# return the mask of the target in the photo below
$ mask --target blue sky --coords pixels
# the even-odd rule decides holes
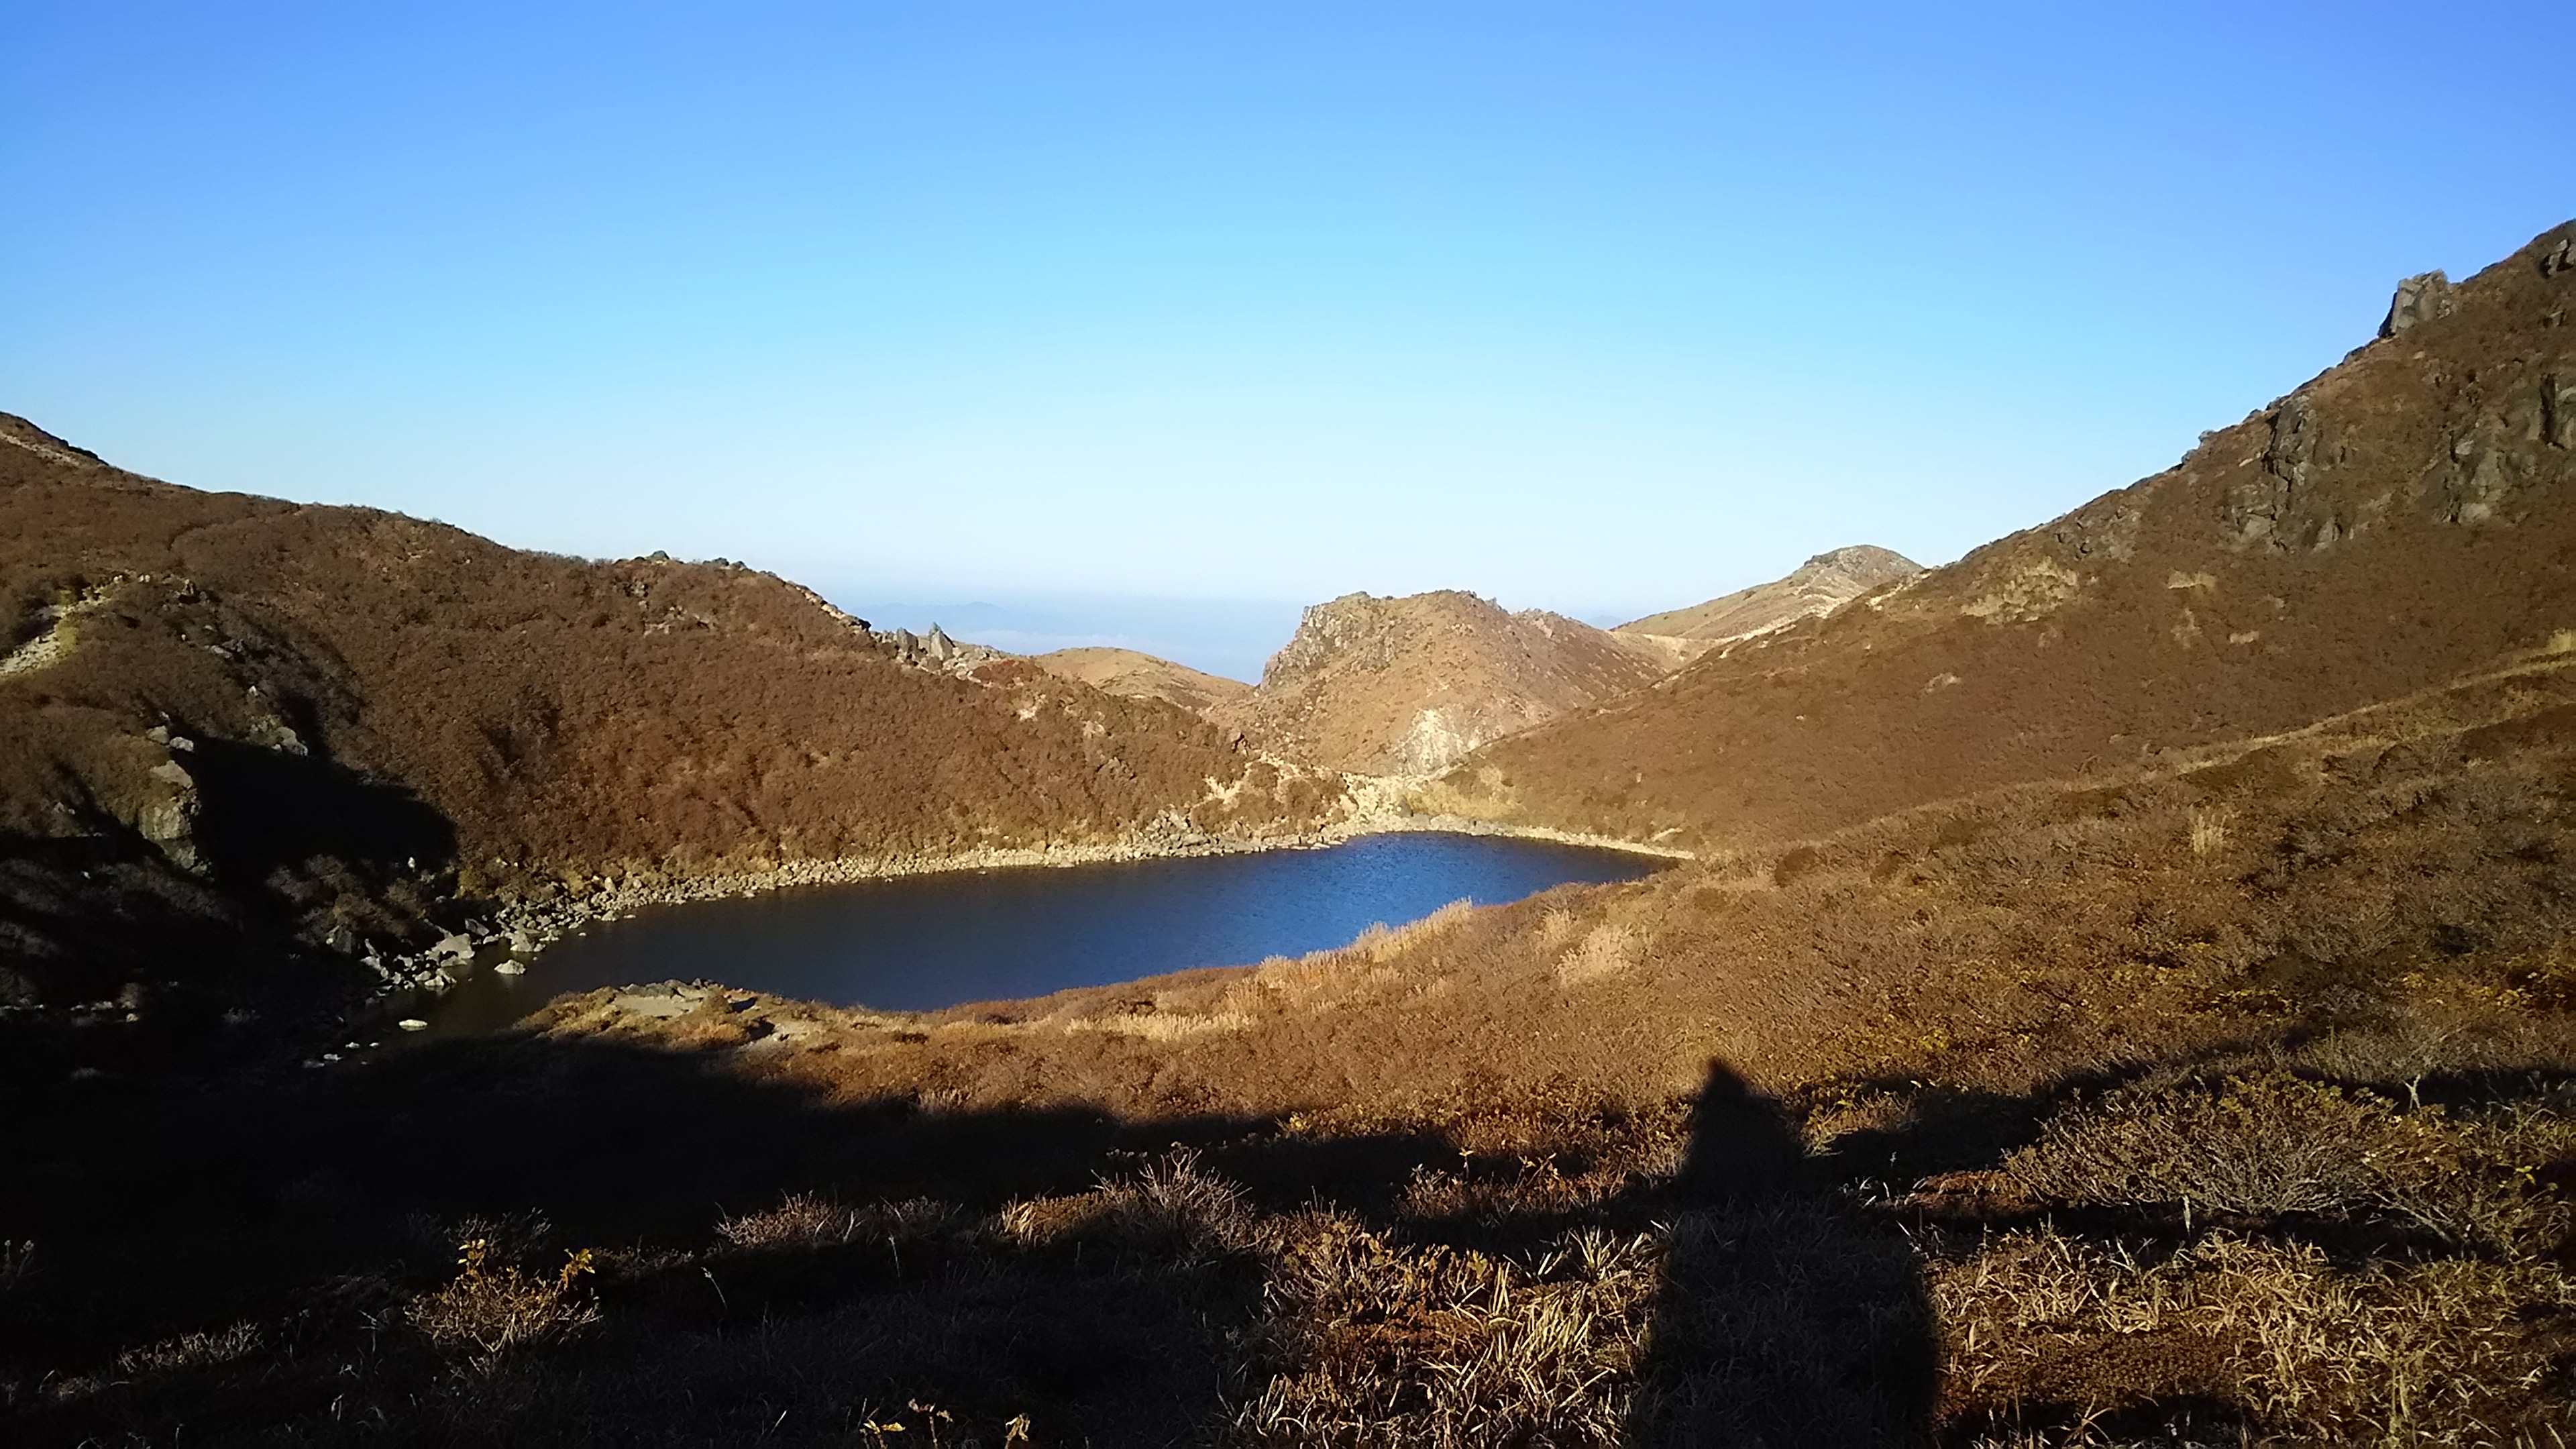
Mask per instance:
[[[2576,211],[2564,140],[2576,14],[2546,5],[1719,6],[1324,3],[349,6],[18,1],[0,76],[0,405],[135,468],[192,484],[402,509],[534,548],[748,559],[855,601],[985,602],[1054,620],[1022,638],[1244,636],[1175,649],[1232,672],[1278,641],[1298,601],[1449,586],[1595,618],[1673,607],[1775,575],[1827,546],[1875,541],[1934,563],[2168,465],[2196,437],[2293,387],[2369,336],[2399,275],[2438,266],[2464,275]]]

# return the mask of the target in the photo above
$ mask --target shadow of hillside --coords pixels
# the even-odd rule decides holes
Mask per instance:
[[[603,1042],[508,1036],[423,1044],[367,1062],[208,1089],[110,1078],[15,1094],[0,1114],[0,1242],[35,1244],[29,1272],[0,1286],[0,1436],[26,1444],[165,1439],[184,1424],[188,1443],[369,1437],[398,1419],[404,1443],[850,1441],[870,1416],[903,1417],[914,1399],[988,1428],[1025,1413],[1056,1443],[1148,1444],[1203,1441],[1221,1416],[1261,1301],[1258,1267],[1121,1240],[1025,1250],[979,1238],[976,1224],[1010,1201],[1085,1191],[1178,1143],[1212,1146],[1267,1134],[1267,1124],[1219,1119],[1126,1123],[1082,1109],[929,1113],[906,1101],[843,1106],[693,1054]],[[546,1276],[575,1248],[596,1250],[600,1326],[570,1346],[464,1378],[404,1329],[399,1304],[452,1281],[467,1237]],[[1444,1148],[1394,1137],[1226,1151],[1255,1198],[1285,1206],[1333,1185],[1396,1181]],[[718,1229],[725,1218],[773,1209],[796,1193],[852,1204],[935,1198],[939,1231],[733,1250]],[[138,1368],[134,1359],[187,1360],[170,1344],[255,1324],[259,1347],[234,1362]]]
[[[0,1261],[0,1439],[29,1444],[166,1440],[184,1427],[187,1443],[867,1443],[865,1425],[946,1413],[947,1443],[999,1443],[1023,1414],[1042,1444],[1216,1443],[1271,1369],[1258,1348],[1272,1304],[1257,1257],[1176,1234],[1083,1223],[1075,1196],[1189,1145],[1263,1212],[1324,1205],[1394,1226],[1409,1182],[1459,1155],[1445,1137],[1399,1131],[1317,1140],[1244,1118],[1127,1121],[1079,1108],[930,1112],[909,1101],[838,1104],[707,1055],[593,1039],[504,1036],[416,1044],[378,1059],[209,1089],[111,1078],[12,1095],[0,1113],[0,1242],[37,1245],[21,1277]],[[1923,1438],[1934,1393],[1932,1325],[1912,1253],[1887,1221],[1866,1219],[1834,1195],[1774,1107],[1713,1065],[1678,1182],[1645,1182],[1601,1206],[1604,1221],[1672,1223],[1674,1244],[1627,1438],[1636,1445],[1899,1445]],[[594,1252],[598,1324],[549,1349],[492,1359],[435,1350],[404,1316],[458,1277],[458,1245],[470,1238],[546,1282],[576,1248]],[[858,1210],[840,1234],[741,1242],[723,1230],[805,1195]],[[1070,1204],[1072,1228],[1011,1238],[999,1210],[1029,1200]],[[1513,1253],[1528,1224],[1498,1219],[1481,1228],[1487,1251]]]
[[[0,1006],[71,1008],[139,992],[152,997],[148,1029],[77,1041],[59,1032],[11,1031],[0,1055],[0,1080],[44,1080],[78,1065],[163,1073],[237,1055],[238,1044],[212,1040],[203,1028],[228,1008],[319,1017],[355,1002],[376,980],[346,956],[322,952],[304,936],[336,921],[370,940],[393,941],[419,935],[427,897],[405,887],[453,866],[457,837],[452,823],[410,792],[315,754],[296,754],[208,737],[183,756],[197,802],[176,857],[75,782],[66,786],[64,835],[0,831]]]
[[[1786,1449],[1790,1446],[1914,1445],[1929,1442],[1939,1386],[1937,1330],[1917,1255],[1891,1223],[1870,1220],[1834,1192],[1781,1110],[1722,1062],[1712,1061],[1693,1109],[1688,1150],[1674,1187],[1673,1242],[1627,1436],[1639,1449]]]
[[[240,888],[258,888],[280,869],[296,869],[319,857],[374,876],[436,868],[452,863],[458,838],[452,822],[405,787],[376,780],[319,755],[289,753],[210,736],[198,742],[187,760],[202,802],[195,828],[196,841],[219,879]]]

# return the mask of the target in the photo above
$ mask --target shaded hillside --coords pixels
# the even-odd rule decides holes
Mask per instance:
[[[1018,661],[907,654],[793,584],[734,565],[639,559],[606,564],[511,550],[453,528],[390,514],[195,491],[122,473],[14,418],[0,427],[0,599],[0,857],[8,889],[0,941],[13,992],[109,991],[151,939],[136,922],[292,920],[311,938],[398,938],[437,897],[585,889],[595,879],[756,869],[798,859],[954,853],[978,847],[1120,840],[1170,815],[1183,828],[1263,830],[1312,819],[1325,802],[1313,784],[1286,788],[1210,726],[1167,704],[1112,697]],[[99,871],[140,892],[127,909],[109,910]],[[1210,791],[1250,768],[1264,779],[1220,804]]]
[[[1074,680],[1120,697],[1159,700],[1201,714],[1217,705],[1242,702],[1252,694],[1252,687],[1232,679],[1208,674],[1142,652],[1118,648],[1086,647],[1059,650],[1033,657],[1032,662],[1058,677]]]
[[[1921,566],[1893,551],[1866,544],[1835,549],[1811,558],[1788,576],[1682,609],[1663,612],[1616,626],[1612,633],[1624,640],[1654,641],[1672,650],[1680,663],[1723,643],[1768,633],[1805,618],[1823,615],[1871,590],[1921,573]]]
[[[2477,663],[2576,625],[2576,294],[2563,226],[2468,282],[2399,312],[2398,329],[2274,404],[2211,434],[2176,467],[1846,609],[1714,654],[1608,714],[1571,719],[1489,747],[1447,779],[1436,804],[1508,819],[1706,844],[1835,826],[2004,783],[2118,768],[2202,743],[2276,730],[2433,685]]]
[[[1260,688],[1249,700],[1221,707],[1217,715],[1290,755],[1335,769],[1378,774],[1410,774],[1436,770],[1479,744],[1637,688],[1663,672],[1659,663],[1595,628],[1542,610],[1512,613],[1471,593],[1442,591],[1399,598],[1352,594],[1307,609],[1291,642],[1268,662]]]

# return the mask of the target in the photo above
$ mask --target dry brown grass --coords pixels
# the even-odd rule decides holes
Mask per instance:
[[[2550,1263],[2495,1264],[2467,1258],[2344,1268],[2319,1246],[2214,1234],[2167,1258],[2033,1230],[2010,1234],[1934,1271],[1932,1288],[1945,1333],[1954,1400],[2006,1404],[2028,1396],[2059,1406],[2072,1393],[2078,1420],[2168,1395],[2203,1395],[2232,1402],[2265,1442],[2407,1445],[2507,1443],[2517,1428],[2529,1429],[2535,1395],[2553,1374],[2553,1356],[2525,1327],[2530,1315],[2576,1307],[2576,1283]],[[2126,1349],[2129,1372],[2100,1372]]]
[[[595,1271],[589,1250],[568,1251],[565,1263],[551,1275],[532,1273],[515,1264],[492,1262],[492,1243],[472,1238],[459,1246],[459,1272],[452,1282],[411,1302],[408,1319],[432,1344],[449,1351],[470,1351],[486,1359],[562,1342],[599,1321],[600,1314],[585,1280]]]
[[[1417,1445],[1456,1449],[1495,1444],[1612,1445],[1621,1444],[1631,1385],[1644,1350],[1665,1256],[1657,1239],[1580,1229],[1520,1261],[1435,1246],[1405,1248],[1344,1215],[1312,1213],[1286,1219],[1273,1227],[1276,1261],[1269,1283],[1273,1347],[1284,1366],[1235,1417],[1238,1442],[1268,1445]]]
[[[934,1238],[956,1231],[961,1220],[955,1206],[925,1197],[847,1206],[819,1194],[798,1193],[765,1210],[720,1219],[716,1233],[736,1250],[785,1252],[806,1251],[863,1242],[900,1244]]]
[[[1587,933],[1578,944],[1557,960],[1556,976],[1560,985],[1571,988],[1629,971],[1639,964],[1647,938],[1635,925],[1625,922],[1606,922]]]
[[[2062,1114],[2051,1121],[2037,1142],[2008,1159],[2006,1169],[2028,1191],[2060,1202],[2198,1205],[2202,1210],[2262,1216],[2348,1210],[2383,1204],[2458,1170],[2447,1135],[2421,1117],[2398,1114],[2384,1099],[2275,1075],[2228,1082],[2213,1091],[2166,1092]]]

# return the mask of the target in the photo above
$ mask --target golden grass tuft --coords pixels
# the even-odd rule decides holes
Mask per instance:
[[[490,1241],[477,1238],[459,1245],[459,1275],[446,1286],[413,1300],[408,1315],[413,1325],[436,1347],[494,1358],[562,1341],[597,1323],[601,1316],[585,1280],[594,1272],[590,1250],[568,1251],[565,1263],[551,1276],[533,1275],[517,1266],[492,1263]]]
[[[1524,1263],[1473,1251],[1397,1244],[1344,1214],[1309,1211],[1277,1225],[1277,1263],[1267,1292],[1281,1370],[1235,1416],[1237,1440],[1256,1445],[1378,1445],[1471,1446],[1510,1443],[1611,1446],[1621,1443],[1630,1382],[1642,1357],[1663,1259],[1656,1239],[1579,1229]]]
[[[893,1200],[850,1206],[818,1194],[792,1194],[768,1210],[720,1219],[717,1234],[733,1249],[743,1251],[802,1251],[860,1242],[917,1241],[952,1231],[960,1221],[956,1208],[928,1197]]]
[[[2576,1307],[2576,1284],[2552,1264],[2449,1259],[2344,1269],[2317,1245],[2214,1234],[2165,1259],[2039,1230],[2007,1234],[1971,1257],[1940,1266],[1931,1278],[1955,1397],[2009,1398],[2047,1380],[2046,1359],[2077,1357],[2094,1346],[2155,1340],[2207,1345],[2218,1363],[2219,1384],[2122,1384],[2127,1393],[2221,1388],[2259,1418],[2272,1441],[2402,1445],[2490,1443],[2488,1418],[2551,1369],[2547,1356],[2519,1326],[2535,1307],[2561,1313]],[[2120,1406],[2115,1400],[2076,1407],[2098,1413]]]
[[[1628,972],[1641,962],[1647,939],[1644,932],[1631,923],[1622,921],[1600,924],[1584,936],[1580,943],[1560,957],[1555,968],[1558,984],[1569,989]]]
[[[2223,807],[2197,808],[2191,813],[2190,848],[2194,858],[2204,859],[2220,850],[2228,843],[2234,812]]]

